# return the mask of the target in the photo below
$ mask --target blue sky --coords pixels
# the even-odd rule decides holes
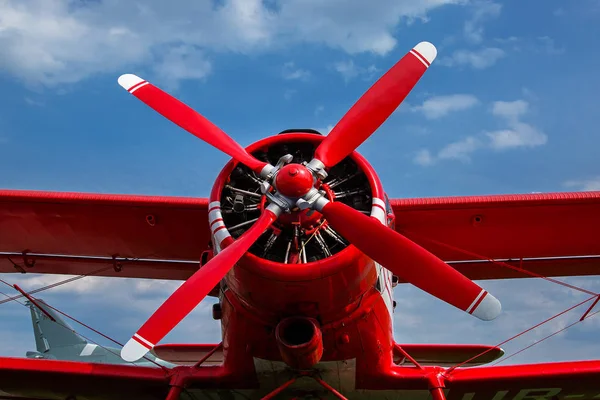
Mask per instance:
[[[397,112],[359,150],[376,168],[390,197],[405,197],[582,190],[600,190],[600,173],[597,162],[599,114],[596,110],[599,78],[600,3],[596,0],[486,1],[444,0],[363,2],[359,0],[335,1],[184,1],[168,7],[157,0],[138,5],[124,1],[11,0],[0,3],[0,169],[0,188],[196,196],[207,196],[214,179],[228,158],[162,118],[120,88],[116,80],[121,73],[135,73],[164,88],[206,116],[244,145],[287,128],[308,127],[327,132],[353,103],[383,73],[417,43],[426,39],[438,46],[438,58]],[[548,283],[526,280],[482,283],[503,301],[507,311],[500,320],[487,325],[473,320],[410,287],[397,288],[396,335],[399,341],[497,342],[544,315],[559,311],[580,298]],[[124,341],[179,283],[85,278],[42,297],[102,329]],[[592,319],[543,345],[537,346],[510,362],[600,357],[600,350],[591,339],[599,324]],[[1,305],[0,354],[20,355],[34,347],[27,314],[20,305]],[[219,326],[209,318],[210,301],[206,301],[166,341],[218,341]],[[2,276],[31,289],[63,277]],[[571,278],[598,291],[598,279]],[[521,347],[542,334],[519,341]],[[523,301],[532,305],[532,310],[522,310]]]

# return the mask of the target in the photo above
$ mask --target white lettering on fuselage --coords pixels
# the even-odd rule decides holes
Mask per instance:
[[[491,400],[551,400],[556,398],[563,389],[559,388],[533,388],[531,389],[522,389],[517,392],[513,392],[513,396],[506,396],[509,394],[509,390],[496,391]],[[594,394],[595,390],[590,394],[589,392],[581,394],[579,393],[567,394],[561,397],[564,399],[600,399],[600,393]],[[459,400],[472,400],[489,399],[491,394],[489,391],[485,391],[485,396],[478,395],[476,392],[463,393]],[[457,398],[454,395],[449,397]]]

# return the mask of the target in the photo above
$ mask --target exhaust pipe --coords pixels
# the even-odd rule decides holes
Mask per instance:
[[[322,334],[318,323],[314,318],[300,317],[291,317],[280,321],[276,328],[275,334],[280,353],[283,360],[286,364],[295,369],[309,369],[321,360],[323,353],[323,345]]]

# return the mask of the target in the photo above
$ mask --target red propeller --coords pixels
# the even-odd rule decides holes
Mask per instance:
[[[315,151],[314,158],[321,161],[328,168],[332,167],[349,155],[376,131],[379,126],[393,113],[419,80],[437,55],[437,50],[431,43],[422,42],[417,45],[399,61],[370,88],[351,108],[336,125]]]
[[[235,264],[264,232],[277,218],[280,212],[278,206],[268,206],[251,228],[233,243],[220,252],[216,256],[203,266],[187,280],[166,300],[133,336],[121,350],[121,357],[127,361],[135,361],[141,358],[150,350],[196,307],[221,280]]]
[[[500,311],[500,303],[494,297],[426,250],[398,233],[342,203],[333,203],[321,198],[312,205],[321,211],[334,228],[360,250],[392,272],[425,291],[484,320],[495,318]],[[423,41],[416,46],[366,92],[348,112],[316,150],[313,165],[331,167],[349,155],[375,131],[392,113],[415,85],[437,54],[434,45]],[[272,202],[250,229],[232,244],[220,252],[174,292],[127,343],[121,351],[122,358],[128,361],[138,360],[190,313],[246,252],[261,235],[279,216],[281,208]],[[215,125],[183,103],[135,75],[125,74],[118,79],[120,85],[165,117],[201,139],[226,153],[265,178],[275,167],[256,159]],[[301,185],[299,178],[288,178],[290,188]]]
[[[374,218],[367,216],[356,210],[340,202],[327,202],[320,211],[325,217],[332,227],[357,248],[397,276],[438,298],[483,320],[491,320],[498,316],[501,310],[500,302],[493,296],[430,252],[393,230],[382,224]]]
[[[217,148],[248,167],[258,174],[265,176],[273,168],[264,168],[270,165],[253,157],[242,147],[224,132],[210,121],[185,104],[148,82],[133,74],[124,74],[118,78],[118,82],[122,87],[163,116],[207,143]]]

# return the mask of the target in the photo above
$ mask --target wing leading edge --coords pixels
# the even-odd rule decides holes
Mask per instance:
[[[546,400],[571,399],[600,399],[600,361],[588,361],[568,362],[472,368],[455,370],[446,380],[446,386],[449,390],[446,400],[523,400],[527,399]]]
[[[82,275],[103,269],[95,275],[161,279],[186,279],[198,269],[201,253],[208,248],[210,233],[208,226],[208,199],[197,198],[70,193],[28,191],[0,190],[0,272],[21,272]]]
[[[147,367],[88,363],[65,361],[0,358],[0,392],[39,398],[69,398],[69,396],[86,399],[165,399],[172,385],[183,385],[193,392],[220,389],[220,393],[231,390],[234,394],[236,388],[248,388],[256,386],[224,378],[222,367],[179,367],[170,371]],[[396,368],[397,373],[383,380],[377,379],[367,388],[356,387],[356,392],[342,393],[353,398],[378,398],[378,391],[387,398],[392,390],[412,398],[411,393],[427,393],[433,375],[439,376],[438,382],[444,391],[448,400],[525,400],[600,399],[600,361],[580,361],[555,363],[457,369],[447,376],[440,367],[423,367],[423,371],[413,367]],[[272,381],[273,387],[265,387],[260,390],[263,395],[279,386]]]
[[[597,239],[595,232],[600,224],[600,192],[561,193],[401,199],[394,199],[390,201],[395,217],[396,230],[435,254],[471,279],[496,279],[529,277],[522,272],[490,263],[486,258],[505,262],[510,265],[546,276],[600,275],[600,243]]]

